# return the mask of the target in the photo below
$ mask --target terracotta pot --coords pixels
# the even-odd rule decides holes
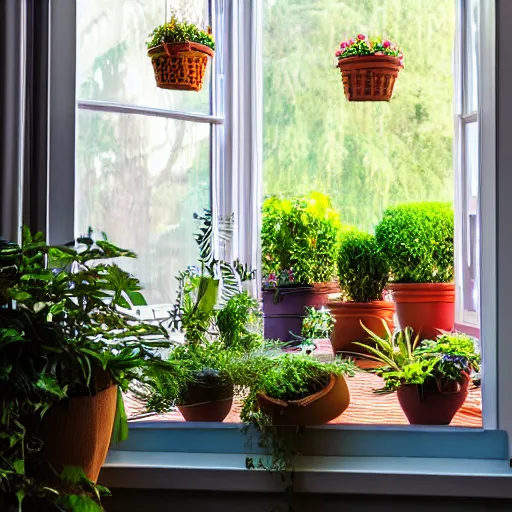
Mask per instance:
[[[117,403],[117,386],[110,385],[93,396],[80,396],[66,400],[50,409],[37,429],[37,435],[44,442],[42,456],[60,473],[64,466],[75,466],[82,467],[87,477],[94,482],[97,481],[101,468],[106,458],[111,438]],[[47,479],[52,480],[51,476]]]
[[[410,327],[423,339],[435,338],[441,331],[452,331],[454,326],[455,300],[455,283],[394,283],[387,286],[392,292],[400,328]]]
[[[232,406],[234,390],[232,383],[221,383],[217,385],[202,385],[198,383],[189,385],[188,398],[185,403],[178,405],[178,409],[186,421],[218,422],[222,422],[230,412]]]
[[[286,426],[319,425],[324,424],[336,418],[346,410],[350,402],[350,397],[348,387],[343,376],[339,376],[331,375],[327,386],[319,392],[299,400],[286,401],[275,399],[263,394],[258,395],[258,404],[263,411],[271,416],[275,426]]]
[[[339,286],[333,282],[331,283],[321,283],[310,286],[282,287],[277,290],[263,290],[263,302],[264,334],[265,338],[269,339],[280,340],[284,342],[289,341],[294,339],[290,332],[300,336],[302,325],[302,321],[305,316],[305,307],[320,307],[326,305],[329,294],[340,293]]]
[[[440,382],[433,380],[422,385],[405,385],[400,387],[397,392],[399,402],[410,424],[421,425],[448,425],[466,400],[468,392],[469,377],[464,373],[461,378],[461,382],[449,382],[441,384]]]
[[[395,82],[401,67],[399,58],[383,55],[375,55],[371,56],[358,56],[345,58],[338,61],[338,66],[341,72],[345,95],[348,101],[388,101],[391,99]]]
[[[374,301],[366,303],[334,301],[330,301],[327,305],[335,320],[334,330],[331,336],[331,342],[334,352],[347,351],[365,353],[363,348],[353,344],[354,341],[365,342],[370,338],[368,334],[361,325],[360,321],[370,330],[379,336],[383,337],[387,333],[381,320],[384,320],[392,332],[394,328],[393,318],[395,309],[395,303],[387,301]]]
[[[202,89],[208,61],[208,57],[214,57],[214,51],[209,47],[199,43],[187,42],[185,43],[165,43],[149,50],[148,55],[151,59],[154,70],[157,87],[165,89],[199,91]]]

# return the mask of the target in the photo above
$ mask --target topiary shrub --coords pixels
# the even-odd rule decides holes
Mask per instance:
[[[329,197],[319,193],[313,193],[308,196],[300,196],[287,199],[283,199],[273,196],[264,201],[262,215],[262,248],[263,272],[265,276],[274,275],[278,276],[291,269],[289,284],[309,285],[331,281],[334,277],[338,243],[338,232],[341,226],[338,213],[332,210]]]
[[[436,202],[417,203],[403,204],[386,208],[383,217],[376,227],[376,240],[379,247],[386,256],[390,264],[393,281],[401,283],[440,283],[453,281],[454,265],[454,216],[451,204]]]
[[[386,258],[377,245],[374,235],[354,229],[345,231],[341,235],[338,259],[338,274],[340,285],[346,300],[357,302],[366,302],[382,300],[382,293],[388,279],[389,266]]]

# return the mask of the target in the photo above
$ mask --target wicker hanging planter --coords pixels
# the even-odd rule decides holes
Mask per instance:
[[[158,87],[164,89],[195,91],[200,91],[202,88],[207,67],[208,59],[214,57],[214,50],[207,46],[199,43],[189,42],[184,43],[164,43],[148,50],[148,55],[151,59],[154,70],[156,82]]]
[[[345,95],[348,101],[389,101],[392,96],[395,83],[401,66],[399,58],[385,55],[373,55],[369,56],[358,56],[340,59],[338,63],[342,76],[342,79]]]
[[[341,73],[345,96],[348,101],[389,101],[392,96],[394,87],[400,68],[403,68],[403,55],[398,46],[390,41],[378,39],[368,40],[364,34],[360,34],[355,38],[341,43],[336,53],[338,60],[338,67]]]

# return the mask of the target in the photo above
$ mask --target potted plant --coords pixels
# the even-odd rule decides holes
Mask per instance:
[[[60,511],[81,503],[91,511],[101,510],[97,500],[104,489],[95,484],[111,440],[116,442],[126,437],[127,429],[122,394],[132,382],[146,379],[143,372],[160,366],[159,348],[168,346],[166,331],[159,326],[141,322],[128,311],[131,303],[143,301],[138,280],[109,261],[118,257],[135,257],[132,252],[118,248],[106,240],[95,241],[89,237],[79,238],[73,246],[51,246],[46,243],[42,234],[33,235],[25,228],[22,245],[2,243],[0,247],[0,395],[2,402],[2,416],[0,420],[1,471],[0,494],[6,501],[40,510],[56,505]]]
[[[252,328],[259,316],[258,302],[242,289],[242,282],[251,278],[253,274],[237,262],[232,264],[214,258],[212,249],[213,227],[211,212],[207,210],[203,216],[194,215],[204,223],[195,238],[200,250],[199,267],[190,267],[178,275],[179,287],[177,301],[171,313],[171,327],[180,331],[184,337],[184,343],[171,350],[168,360],[169,368],[168,374],[159,370],[151,376],[152,384],[151,389],[140,392],[140,396],[147,401],[149,410],[160,412],[166,412],[177,406],[186,421],[223,421],[230,411],[233,399],[235,382],[232,375],[232,362],[258,348],[263,342],[261,335]]]
[[[454,218],[452,206],[448,203],[430,202],[397,205],[387,208],[375,231],[377,244],[389,261],[391,272],[389,288],[395,301],[398,320],[401,328],[410,327],[423,338],[433,338],[441,331],[452,331],[454,324],[455,285],[453,281],[454,263],[454,249],[453,245],[454,229]]]
[[[403,68],[403,55],[397,44],[385,39],[368,39],[363,33],[354,38],[341,42],[335,54],[338,61],[338,67],[341,71],[345,95],[348,101],[389,101],[392,97],[394,85],[400,69]]]
[[[478,372],[480,357],[475,345],[475,340],[465,334],[455,333],[442,333],[433,340],[420,340],[419,336],[413,337],[410,327],[393,335],[386,326],[386,337],[380,337],[368,330],[374,345],[367,343],[357,343],[370,353],[366,357],[383,365],[372,371],[384,379],[385,385],[379,392],[390,392],[397,391],[398,400],[410,424],[435,425],[448,425],[465,401],[472,371]]]
[[[264,200],[262,216],[262,226],[263,294],[264,331],[266,338],[287,341],[293,339],[292,333],[300,333],[302,320],[305,314],[305,307],[320,306],[325,304],[329,293],[339,291],[338,285],[334,283],[336,255],[340,225],[339,216],[331,207],[329,198],[323,194],[313,193],[308,196],[300,196],[287,199],[281,199],[274,196]]]
[[[340,245],[338,255],[338,276],[342,294],[341,299],[330,300],[327,305],[335,320],[334,329],[331,340],[334,352],[347,351],[358,351],[353,342],[366,340],[368,336],[361,323],[380,336],[386,335],[382,319],[389,329],[393,330],[394,302],[383,300],[383,291],[388,279],[388,262],[376,243],[374,235],[354,229],[343,231],[340,237]]]
[[[271,457],[269,464],[260,459],[259,464],[269,470],[288,471],[292,469],[293,439],[298,427],[302,426],[323,424],[337,417],[345,411],[350,401],[349,391],[344,376],[354,375],[355,367],[351,361],[338,358],[331,362],[320,362],[310,355],[296,354],[282,354],[274,356],[256,356],[240,363],[238,370],[240,384],[250,389],[243,403],[241,418],[244,423],[255,427],[259,435],[259,445],[265,449]],[[254,466],[254,461],[248,458],[247,463],[249,468]]]
[[[180,22],[174,13],[170,21],[154,29],[147,44],[148,51],[154,70],[157,86],[164,89],[172,89],[192,91],[200,91],[202,88],[208,60],[214,56],[215,44],[210,28],[206,31],[200,29],[195,25],[184,20]]]

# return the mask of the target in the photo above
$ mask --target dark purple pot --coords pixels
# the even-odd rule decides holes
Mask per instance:
[[[329,294],[339,293],[339,288],[336,283],[323,283],[310,286],[306,286],[288,287],[280,288],[276,295],[276,290],[263,290],[263,302],[264,334],[265,338],[269,339],[280,340],[284,342],[295,339],[290,332],[300,336],[302,325],[302,321],[305,316],[305,307],[319,307],[326,304]]]

